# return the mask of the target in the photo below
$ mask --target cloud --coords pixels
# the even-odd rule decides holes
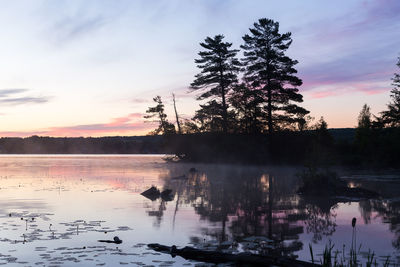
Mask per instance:
[[[130,8],[132,4],[131,1],[92,1],[88,0],[82,1],[75,1],[62,0],[58,1],[46,1],[44,5],[41,6],[39,13],[40,19],[46,21],[45,29],[45,33],[50,40],[56,45],[65,45],[73,41],[81,39],[87,36],[91,36],[98,31],[107,25],[121,18]]]
[[[75,16],[71,17],[66,17],[59,21],[54,24],[51,28],[50,32],[53,33],[53,40],[58,44],[65,44],[65,43],[81,37],[102,27],[106,22],[106,18],[101,16],[89,17],[82,17]]]
[[[147,103],[150,101],[148,99],[138,98],[134,98],[129,101],[136,104]]]
[[[16,137],[14,136],[22,137],[26,137],[34,135],[46,136],[61,137],[69,136],[69,137],[110,136],[121,136],[142,135],[146,134],[155,128],[154,123],[144,123],[143,114],[141,113],[132,113],[124,117],[113,118],[110,122],[101,124],[86,124],[61,127],[54,127],[44,130],[17,132],[19,131],[0,132],[0,136]]]
[[[143,114],[139,113],[133,113],[124,117],[114,118],[111,122],[102,124],[90,124],[80,125],[65,127],[57,127],[49,129],[46,134],[52,136],[95,136],[118,135],[131,135],[143,133],[147,133],[154,126],[147,124],[145,124],[143,120]]]
[[[0,103],[3,104],[10,105],[31,104],[36,104],[45,103],[49,101],[49,97],[43,96],[33,97],[35,96],[29,96],[24,95],[20,96],[20,94],[29,92],[31,90],[27,89],[24,89],[12,88],[10,89],[0,89]]]
[[[311,98],[323,98],[336,96],[343,95],[351,93],[363,93],[369,95],[379,94],[385,92],[389,90],[386,84],[379,82],[375,82],[371,83],[367,82],[358,82],[344,83],[336,82],[338,83],[326,84],[320,84],[316,90],[305,91],[305,94]]]
[[[390,90],[390,79],[396,70],[395,63],[398,50],[398,38],[395,34],[400,25],[400,1],[392,0],[373,0],[361,2],[346,14],[339,17],[323,20],[318,23],[314,21],[312,26],[314,33],[311,38],[306,38],[309,48],[303,43],[304,54],[298,67],[299,75],[303,80],[302,91],[311,91],[314,96],[319,98],[354,92],[362,92],[368,94],[382,93]],[[327,91],[328,86],[333,92]],[[315,42],[311,47],[310,42]]]
[[[11,94],[21,93],[24,92],[28,91],[28,89],[18,89],[15,88],[11,89],[0,89],[0,97],[7,97]]]
[[[355,83],[370,83],[372,84],[378,82],[387,81],[388,88],[390,85],[390,80],[395,70],[394,57],[393,60],[388,60],[377,58],[366,58],[361,54],[350,57],[342,58],[328,62],[315,64],[307,67],[299,68],[299,73],[304,82],[303,89],[307,91],[317,89],[321,86],[334,84]]]
[[[48,102],[48,99],[44,97],[20,97],[18,98],[14,98],[0,99],[0,103],[10,104],[14,105],[32,103],[44,103]]]
[[[325,19],[321,21],[313,21],[312,25],[307,25],[310,27],[317,33],[313,36],[319,41],[334,41],[339,42],[345,38],[353,39],[366,34],[370,35],[374,32],[394,34],[387,29],[396,29],[400,19],[400,1],[396,0],[372,0],[370,1],[361,1],[346,13],[340,16],[329,19]],[[377,35],[382,37],[382,34]]]

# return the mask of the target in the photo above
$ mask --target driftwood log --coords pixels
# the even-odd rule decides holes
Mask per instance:
[[[176,246],[167,246],[155,243],[151,244],[148,244],[148,247],[156,251],[172,254],[172,257],[179,256],[185,259],[190,260],[194,260],[202,262],[213,263],[217,264],[220,263],[233,263],[239,265],[264,266],[296,267],[309,267],[322,266],[315,264],[284,257],[267,256],[248,253],[231,254],[215,251],[210,251],[202,250],[190,247],[185,247],[181,249],[176,248]]]

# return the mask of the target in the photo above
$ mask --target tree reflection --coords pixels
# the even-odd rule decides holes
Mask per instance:
[[[336,223],[336,218],[337,214],[333,211],[337,208],[336,202],[331,199],[323,199],[319,198],[317,199],[307,198],[303,198],[306,214],[304,222],[306,226],[307,233],[313,233],[312,242],[316,243],[321,240],[325,236],[331,236],[335,232],[337,224]]]
[[[382,221],[389,224],[390,231],[394,233],[395,237],[392,244],[395,249],[400,250],[400,200],[396,199],[385,199],[383,200],[367,200],[360,202],[360,208],[362,212],[366,218],[363,220],[370,221],[371,219],[372,212],[377,212],[379,217],[381,217]]]
[[[189,168],[175,165],[162,178],[164,182],[164,189],[169,188],[176,193],[173,205],[173,215],[172,222],[174,227],[177,214],[182,206],[191,206],[198,215],[200,219],[208,222],[206,228],[201,229],[201,236],[192,236],[191,240],[195,243],[200,243],[206,240],[213,240],[218,242],[231,241],[243,242],[250,237],[263,237],[273,241],[273,245],[264,250],[268,253],[295,257],[295,253],[303,248],[303,244],[300,240],[300,235],[305,232],[312,234],[312,241],[317,243],[327,236],[331,236],[336,230],[336,219],[337,199],[331,198],[309,198],[297,195],[296,191],[299,186],[299,180],[295,175],[295,170],[270,169],[266,171],[260,168],[243,168],[232,166],[210,165],[202,167],[204,171],[188,172]],[[390,200],[363,200],[359,202],[360,212],[365,223],[371,222],[371,217],[377,214],[381,217],[383,221],[390,224],[390,229],[396,236],[392,246],[400,250],[400,201],[395,201],[394,194]],[[147,214],[156,218],[155,225],[160,225],[167,204],[161,201],[153,206]],[[395,195],[398,188],[389,187]],[[174,179],[170,177],[185,177],[181,179]],[[379,189],[379,193],[383,194]]]
[[[398,178],[395,178],[391,175],[387,176],[383,175],[378,177],[366,175],[363,181],[358,181],[361,186],[368,189],[373,189],[381,195],[382,199],[377,199],[363,200],[359,202],[359,209],[365,223],[367,224],[371,222],[371,218],[375,219],[380,218],[385,223],[389,224],[389,230],[394,234],[394,238],[392,242],[392,245],[395,249],[400,250],[400,200],[398,197],[400,190],[400,184]]]
[[[181,204],[189,204],[194,207],[196,213],[200,215],[200,219],[209,221],[214,227],[202,229],[202,234],[220,242],[231,240],[239,241],[251,236],[263,236],[274,241],[276,249],[271,249],[267,252],[283,255],[291,255],[295,252],[302,249],[303,244],[299,240],[299,235],[304,232],[301,220],[305,219],[305,210],[298,207],[299,199],[295,193],[297,182],[292,173],[266,172],[257,168],[216,168],[203,172],[194,172],[187,175],[188,180],[174,179],[165,179],[165,188],[172,188],[177,194],[174,217]],[[173,171],[169,175],[173,177],[182,175]],[[201,242],[204,238],[193,237],[191,239]]]
[[[154,203],[156,203],[155,205],[153,202],[153,206],[148,208],[147,214],[151,217],[155,217],[155,219],[154,226],[159,227],[161,227],[160,226],[164,212],[166,209],[166,201],[160,199]]]

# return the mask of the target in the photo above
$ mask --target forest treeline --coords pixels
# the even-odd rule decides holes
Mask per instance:
[[[398,151],[400,151],[400,128],[387,128],[371,129],[371,132],[380,131],[372,134],[368,133],[364,139],[358,139],[359,130],[350,128],[344,129],[330,129],[322,128],[318,130],[290,131],[280,132],[272,135],[262,134],[257,135],[212,133],[139,136],[127,137],[111,137],[63,138],[34,136],[25,138],[16,138],[6,137],[0,138],[0,154],[165,154],[178,155],[186,161],[201,162],[222,162],[256,164],[272,163],[277,164],[338,164],[352,166],[365,166],[384,167],[388,166],[399,167]],[[356,140],[365,140],[370,137],[370,142],[360,142]]]
[[[164,136],[145,136],[123,137],[101,137],[95,138],[91,137],[85,138],[81,137],[77,138],[67,138],[45,137],[34,136],[26,138],[16,138],[6,137],[0,138],[0,153],[3,154],[147,154],[170,153],[173,151],[164,144]]]
[[[301,163],[305,162],[360,165],[399,166],[400,158],[398,152],[400,148],[400,75],[395,72],[392,82],[393,87],[387,109],[373,116],[367,103],[363,106],[358,119],[358,125],[352,138],[334,138],[322,116],[316,123],[306,109],[300,106],[304,99],[299,91],[302,81],[297,75],[296,64],[299,62],[285,55],[292,42],[291,33],[279,33],[279,23],[269,19],[262,18],[257,21],[242,38],[241,50],[232,48],[232,43],[225,42],[222,34],[207,38],[200,43],[201,49],[195,62],[199,70],[189,88],[189,92],[197,92],[197,100],[202,101],[191,119],[180,119],[173,94],[173,103],[175,114],[175,124],[168,120],[161,97],[157,96],[153,99],[156,105],[148,108],[145,118],[158,122],[158,126],[150,135],[164,135],[177,157],[182,160],[215,162],[278,163]],[[242,58],[238,57],[238,52],[242,52]],[[400,56],[397,65],[400,69]]]
[[[177,150],[177,142],[180,143],[180,137],[184,138],[190,135],[174,135],[175,138],[172,140],[170,135],[149,135],[147,136],[129,136],[123,137],[119,136],[111,137],[61,137],[33,136],[24,138],[14,137],[4,137],[0,138],[0,154],[174,154]],[[329,130],[334,138],[341,140],[352,140],[355,135],[355,129],[333,129]]]

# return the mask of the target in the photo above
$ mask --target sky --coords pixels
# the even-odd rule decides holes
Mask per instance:
[[[380,113],[390,101],[391,79],[394,73],[400,71],[396,66],[397,58],[400,54],[400,0],[341,0],[331,1],[309,0],[258,0],[82,0],[2,0],[0,13],[0,136],[85,136],[144,135],[154,128],[154,124],[145,121],[142,117],[156,95],[160,95],[165,103],[168,116],[173,121],[172,93],[176,94],[178,111],[184,119],[192,117],[200,102],[195,100],[197,93],[189,91],[189,86],[198,72],[194,60],[201,49],[199,44],[208,36],[221,34],[238,49],[243,42],[242,37],[259,18],[270,18],[280,23],[280,32],[291,32],[293,42],[286,55],[299,61],[296,67],[303,84],[299,89],[304,98],[303,106],[318,120],[323,115],[330,128],[355,127],[359,111],[366,102],[374,115]]]

